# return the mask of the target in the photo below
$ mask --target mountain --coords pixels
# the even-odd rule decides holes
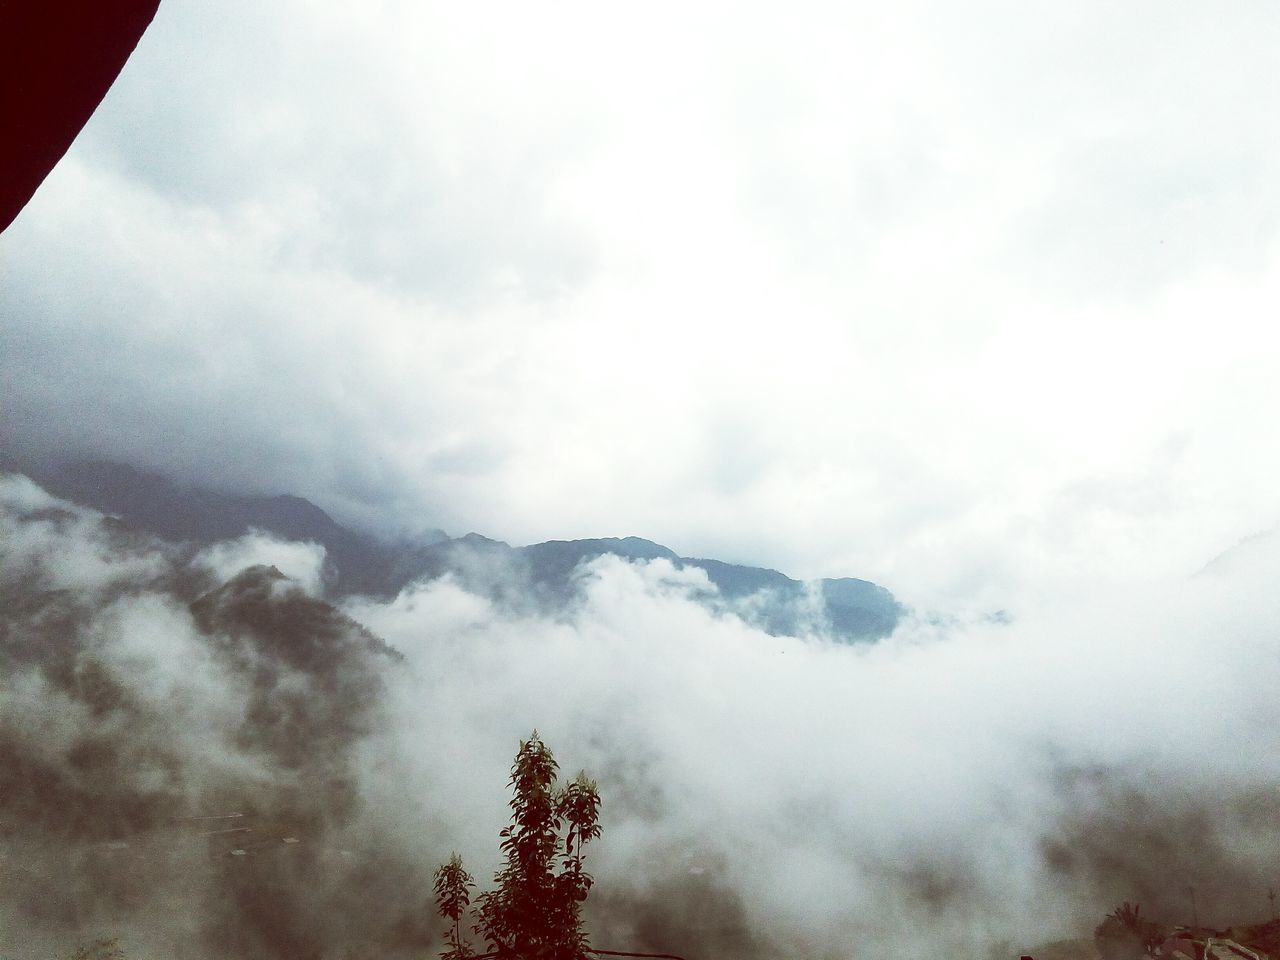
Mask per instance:
[[[310,501],[293,495],[259,496],[228,494],[203,488],[183,487],[157,475],[139,471],[125,464],[94,461],[83,461],[40,469],[29,467],[21,470],[52,494],[115,516],[131,527],[171,541],[207,544],[236,538],[255,528],[285,539],[323,544],[330,565],[330,585],[336,593],[393,593],[415,576],[414,550],[446,536],[437,530],[414,544],[393,545],[347,529]]]
[[[905,610],[889,590],[868,581],[850,578],[826,579],[810,584],[790,578],[775,570],[737,565],[713,559],[681,557],[662,545],[636,537],[544,542],[517,549],[528,559],[534,585],[555,593],[570,590],[570,574],[579,564],[606,554],[637,560],[668,559],[678,566],[702,569],[724,599],[738,602],[760,597],[757,612],[758,624],[772,634],[794,634],[816,615],[826,618],[833,634],[847,640],[882,638],[892,632]]]
[[[559,609],[572,602],[579,588],[574,573],[581,564],[606,554],[638,561],[666,559],[679,568],[700,568],[719,592],[704,599],[709,606],[735,612],[773,634],[794,634],[812,628],[827,628],[834,637],[849,642],[873,640],[890,634],[906,611],[889,590],[868,581],[848,578],[801,582],[774,570],[732,564],[713,559],[681,557],[665,546],[638,537],[556,540],[517,547],[473,533],[455,539],[435,530],[410,541],[390,542],[345,528],[312,502],[292,495],[250,496],[180,486],[164,478],[118,463],[80,462],[24,471],[53,495],[89,506],[116,517],[126,526],[169,540],[203,545],[235,538],[255,529],[289,540],[315,542],[326,548],[326,586],[336,596],[359,594],[393,596],[411,582],[451,574],[466,588],[516,608],[532,602],[545,609]]]

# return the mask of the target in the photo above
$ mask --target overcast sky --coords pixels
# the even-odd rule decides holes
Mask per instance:
[[[1166,897],[1210,878],[1260,917],[1274,856],[1277,595],[1280,368],[1280,5],[1264,2],[774,4],[432,4],[167,0],[99,112],[0,243],[0,454],[106,457],[220,489],[304,494],[344,521],[390,531],[436,526],[523,543],[553,538],[640,534],[679,551],[813,575],[871,578],[920,611],[882,644],[851,647],[767,636],[691,602],[700,573],[602,560],[583,573],[584,599],[562,618],[511,617],[445,579],[344,609],[407,654],[377,749],[401,760],[361,784],[418,837],[417,797],[468,850],[490,849],[510,747],[535,724],[610,789],[600,893],[660,874],[655,844],[708,844],[755,925],[816,943],[796,955],[829,956],[865,918],[932,916],[940,945],[1013,935],[1082,933],[1149,868]],[[26,554],[95,613],[82,635],[144,695],[173,701],[156,677],[186,678],[199,635],[186,602],[147,580],[176,562],[157,548],[121,557],[88,513],[72,526],[39,513],[44,495],[13,478],[0,483],[11,579]],[[204,551],[194,563],[218,577],[263,559],[316,589],[318,550],[246,538]],[[956,913],[896,904],[913,883],[950,880]],[[1115,861],[1138,826],[1188,862]],[[1052,838],[1084,857],[1074,875],[1050,857]],[[670,809],[646,814],[643,799],[660,785]],[[1000,608],[1013,612],[1009,626],[964,616]],[[1215,843],[1251,869],[1218,870]],[[117,600],[112,577],[142,591]],[[457,784],[439,771],[473,763]]]
[[[4,384],[3,441],[28,453],[107,456],[204,484],[306,495],[347,521],[480,532],[514,542],[635,533],[695,554],[775,567],[797,576],[863,576],[921,605],[983,603],[1097,577],[1188,576],[1238,540],[1275,525],[1280,281],[1280,9],[1272,3],[1027,3],[511,5],[164,0],[156,20],[87,129],[0,243],[0,371]]]

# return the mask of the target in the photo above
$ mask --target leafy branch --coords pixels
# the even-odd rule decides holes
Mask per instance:
[[[583,868],[583,847],[600,835],[599,814],[600,801],[597,784],[582,773],[562,789],[557,784],[558,763],[535,729],[529,740],[522,741],[511,769],[511,822],[499,833],[505,864],[494,874],[495,889],[481,893],[476,901],[477,922],[473,928],[492,947],[492,956],[509,960],[583,960],[590,950],[580,913],[594,879]],[[440,915],[451,921],[447,950],[440,954],[442,960],[479,960],[461,933],[461,918],[469,909],[472,880],[456,854],[435,873],[435,895]]]

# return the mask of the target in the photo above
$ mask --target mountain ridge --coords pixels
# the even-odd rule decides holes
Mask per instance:
[[[580,588],[573,574],[582,564],[607,554],[635,561],[665,559],[678,567],[703,570],[720,595],[706,602],[731,607],[773,635],[827,630],[837,640],[855,643],[889,636],[907,610],[887,589],[869,581],[845,577],[803,582],[772,569],[678,555],[672,548],[637,536],[552,540],[515,547],[472,531],[456,539],[436,529],[412,540],[384,541],[341,525],[319,506],[292,493],[266,496],[224,493],[197,487],[183,487],[159,475],[108,461],[79,461],[45,468],[8,467],[27,474],[51,493],[118,517],[125,525],[164,539],[203,545],[239,537],[255,529],[289,540],[313,541],[326,550],[325,586],[334,596],[365,595],[392,597],[410,583],[451,574],[466,588],[505,604],[522,604],[529,595],[546,609],[564,608]]]

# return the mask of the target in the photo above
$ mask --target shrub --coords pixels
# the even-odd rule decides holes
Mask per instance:
[[[1150,955],[1153,948],[1163,938],[1159,926],[1141,917],[1139,906],[1126,901],[1106,916],[1101,924],[1095,929],[1094,940],[1102,960],[1139,960]]]

